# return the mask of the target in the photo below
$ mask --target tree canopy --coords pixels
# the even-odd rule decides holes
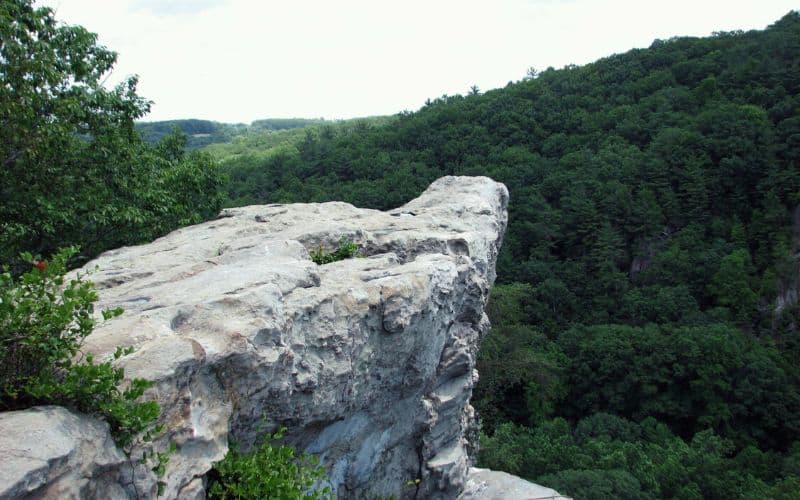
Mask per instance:
[[[53,253],[58,246],[80,244],[84,258],[116,246],[146,241],[180,225],[202,220],[216,213],[222,204],[219,192],[223,177],[208,155],[183,153],[183,138],[170,136],[154,148],[143,143],[134,128],[134,121],[149,111],[149,102],[136,94],[137,77],[130,77],[111,90],[102,84],[116,61],[116,54],[97,43],[97,36],[81,27],[58,24],[49,8],[38,8],[29,0],[1,0],[0,5],[0,198],[0,262],[12,262],[23,249],[45,255]]]

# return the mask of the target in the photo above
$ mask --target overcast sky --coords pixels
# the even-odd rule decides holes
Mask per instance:
[[[79,24],[99,34],[100,42],[119,53],[119,61],[109,83],[131,74],[140,75],[139,94],[155,102],[146,120],[198,118],[227,122],[243,122],[272,117],[323,117],[329,119],[388,114],[417,109],[429,98],[467,92],[473,84],[486,91],[523,78],[529,66],[540,69],[590,62],[608,55],[650,45],[654,39],[680,35],[707,36],[713,31],[762,29],[800,6],[796,0],[401,0],[41,0],[37,3],[57,9],[57,18],[69,24]]]

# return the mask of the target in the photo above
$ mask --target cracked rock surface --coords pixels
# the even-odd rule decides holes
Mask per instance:
[[[218,219],[176,231],[149,244],[107,252],[81,269],[99,288],[98,309],[122,307],[126,313],[99,326],[87,340],[86,349],[106,357],[119,345],[135,346],[135,353],[119,360],[128,378],[141,377],[157,382],[147,395],[159,402],[167,432],[155,445],[165,448],[170,441],[178,445],[167,466],[165,498],[203,498],[203,475],[225,454],[232,440],[247,449],[262,431],[287,426],[286,441],[298,449],[319,455],[329,477],[329,485],[339,498],[456,498],[466,486],[470,463],[465,436],[474,426],[474,414],[468,400],[477,377],[474,367],[479,340],[490,328],[483,310],[495,275],[495,263],[506,225],[508,193],[505,186],[484,177],[445,177],[434,182],[420,197],[395,210],[384,212],[338,203],[251,206],[224,210]],[[112,459],[104,456],[104,480],[116,478],[110,497],[156,496],[156,479],[145,466],[118,466],[114,477]],[[308,254],[321,247],[332,251],[343,238],[356,243],[364,256],[323,265],[313,263]],[[91,473],[81,480],[92,483]]]

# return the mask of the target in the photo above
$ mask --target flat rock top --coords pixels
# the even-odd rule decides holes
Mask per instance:
[[[504,472],[494,471],[488,469],[470,468],[465,489],[458,499],[459,500],[571,500],[571,498],[563,496],[553,489],[544,487]]]
[[[265,297],[273,296],[275,309],[295,305],[293,300],[314,301],[314,295],[349,295],[357,298],[370,282],[404,274],[401,267],[422,257],[420,265],[433,266],[443,258],[463,257],[471,260],[476,269],[493,283],[496,254],[506,225],[508,192],[503,185],[485,177],[443,177],[432,184],[420,197],[397,209],[385,212],[357,208],[343,202],[251,206],[224,210],[218,219],[178,230],[147,245],[126,247],[105,253],[78,272],[87,273],[101,293],[97,309],[122,307],[126,312],[109,327],[102,325],[87,339],[87,348],[97,353],[111,353],[117,345],[133,345],[138,352],[141,345],[159,344],[156,358],[126,362],[126,375],[157,379],[173,372],[176,360],[189,357],[204,357],[230,351],[233,345],[255,341],[255,336],[282,327],[264,320],[270,316],[279,317],[282,311],[255,312],[249,317],[240,313],[248,301],[260,309]],[[318,266],[312,262],[308,253],[321,247],[330,251],[342,240],[355,241],[364,257]],[[202,332],[190,324],[200,312],[204,308],[206,323]],[[239,312],[238,317],[225,316],[230,309]]]

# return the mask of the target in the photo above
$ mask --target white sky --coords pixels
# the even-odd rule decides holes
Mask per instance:
[[[247,122],[261,118],[294,117],[323,117],[329,119],[388,114],[418,109],[426,99],[448,94],[466,94],[472,84],[484,91],[523,78],[529,66],[537,69],[587,63],[608,55],[650,45],[654,39],[682,35],[707,36],[713,31],[763,29],[793,9],[800,9],[799,0],[307,0],[41,0],[37,3],[58,9],[56,18],[70,24],[79,24],[100,35],[100,43],[119,53],[119,61],[109,83],[131,74],[140,75],[139,94],[155,102],[146,120],[198,118],[227,122]]]

